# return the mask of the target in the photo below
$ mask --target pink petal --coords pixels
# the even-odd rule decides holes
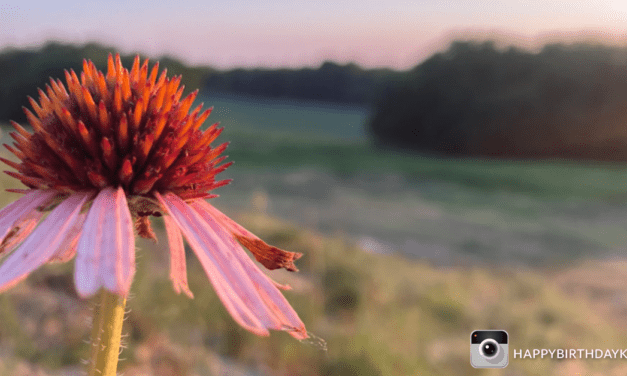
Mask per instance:
[[[170,267],[170,276],[175,290],[179,295],[182,290],[188,297],[193,298],[193,294],[189,289],[187,281],[187,275],[185,253],[183,238],[178,226],[170,216],[163,216],[168,239],[171,258]]]
[[[195,200],[194,203],[200,206],[214,218],[222,227],[228,231],[245,247],[255,256],[256,260],[269,269],[272,270],[280,268],[284,268],[289,271],[299,271],[293,262],[303,255],[299,253],[285,251],[269,245],[221,212],[204,200]]]
[[[182,232],[199,259],[217,294],[236,322],[246,329],[258,335],[269,335],[266,325],[260,321],[263,319],[249,309],[255,300],[255,306],[259,306],[259,299],[250,288],[243,287],[240,281],[244,278],[230,267],[225,267],[222,262],[218,261],[221,252],[214,252],[223,244],[216,244],[214,239],[209,237],[211,234],[207,232],[200,216],[179,198],[169,193],[163,197],[157,192],[156,197],[167,210]]]
[[[81,213],[78,217],[73,226],[69,230],[66,236],[58,250],[48,262],[57,262],[61,263],[66,262],[70,260],[75,256],[78,242],[86,216],[86,213]]]
[[[24,196],[13,202],[0,211],[0,243],[2,246],[0,253],[9,251],[23,240],[32,232],[43,215],[44,214],[36,210],[37,207],[47,204],[58,192],[51,190],[30,190]],[[8,239],[6,235],[10,235]]]
[[[60,203],[33,232],[16,251],[11,254],[0,267],[0,291],[10,288],[24,278],[31,272],[51,258],[59,248],[78,217],[82,206],[89,197],[89,193],[82,192],[73,194]]]
[[[174,194],[168,193],[163,197],[157,193],[157,198],[168,211],[180,228],[199,259],[224,305],[236,321],[245,328],[257,334],[268,335],[267,329],[282,330],[288,328],[292,330],[304,330],[304,326],[296,314],[270,280],[261,273],[248,257],[239,244],[220,226],[214,221],[208,223],[199,212],[195,210]],[[242,254],[251,265],[244,265],[241,260]],[[306,338],[306,334],[299,334],[295,337]]]
[[[75,282],[78,294],[82,297],[88,297],[94,294],[102,287],[119,295],[127,297],[135,270],[135,260],[134,237],[132,221],[125,194],[121,187],[117,188],[107,187],[100,191],[93,203],[84,222],[83,229],[78,241],[75,271]]]
[[[260,270],[233,237],[228,234],[215,219],[210,211],[205,210],[204,200],[197,200],[190,205],[196,210],[215,232],[225,244],[231,248],[232,252],[243,267],[246,273],[252,281],[257,291],[273,314],[279,317],[280,322],[280,326],[276,329],[289,330],[291,335],[299,339],[303,339],[308,338],[305,327],[297,314],[277,288],[286,287],[273,281]]]

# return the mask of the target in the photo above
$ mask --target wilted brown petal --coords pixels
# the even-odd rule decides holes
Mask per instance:
[[[284,268],[289,271],[299,271],[293,262],[303,256],[301,253],[289,252],[269,245],[234,221],[207,202],[203,200],[195,200],[194,205],[201,207],[209,213],[245,247],[249,250],[262,265],[271,270],[279,268]]]

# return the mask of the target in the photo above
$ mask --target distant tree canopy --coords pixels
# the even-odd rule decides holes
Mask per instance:
[[[377,143],[457,155],[468,155],[537,158],[553,157],[604,160],[627,160],[627,49],[623,49],[594,45],[547,45],[537,55],[512,48],[498,51],[492,43],[454,42],[446,52],[436,54],[410,71],[403,82],[387,90],[376,105],[369,128]]]
[[[280,69],[276,70],[262,69],[219,71],[209,67],[189,67],[175,59],[167,56],[152,60],[160,62],[160,68],[167,68],[169,76],[182,74],[186,92],[198,88],[205,93],[213,92],[270,97],[293,98],[351,104],[369,105],[377,99],[377,94],[392,82],[402,77],[403,73],[387,69],[365,70],[354,64],[340,65],[330,62],[324,63],[319,69]],[[109,52],[115,52],[114,48],[92,43],[80,46],[51,42],[36,50],[7,49],[0,51],[0,72],[2,76],[0,83],[0,122],[6,122],[10,119],[20,122],[25,122],[22,106],[28,106],[27,96],[38,98],[37,88],[44,88],[50,77],[64,80],[64,69],[73,69],[77,72],[81,71],[83,59],[91,59],[100,70],[106,69],[106,60]],[[122,62],[130,68],[134,55],[123,55]]]
[[[350,104],[369,105],[378,99],[377,95],[394,81],[404,77],[403,73],[385,69],[377,69],[365,70],[352,63],[343,66],[332,62],[326,62],[317,69],[306,68],[298,69],[253,69],[249,70],[237,69],[221,73],[217,72],[209,76],[205,82],[206,87],[216,91],[240,94],[280,98],[292,98]]]

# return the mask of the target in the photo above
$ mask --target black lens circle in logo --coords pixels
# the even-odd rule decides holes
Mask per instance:
[[[485,339],[487,340],[482,341],[480,345],[480,351],[482,355],[486,358],[494,358],[499,352],[499,347],[497,342],[493,339]]]

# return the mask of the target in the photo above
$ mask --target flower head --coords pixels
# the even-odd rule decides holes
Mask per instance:
[[[139,236],[155,239],[150,223],[150,216],[163,216],[171,254],[171,278],[176,292],[193,296],[188,287],[183,237],[196,254],[222,302],[237,322],[258,335],[268,335],[268,329],[287,330],[296,338],[307,338],[305,326],[277,288],[288,288],[269,279],[246,254],[241,245],[250,250],[258,261],[268,269],[284,268],[296,272],[294,262],[300,255],[270,246],[210,205],[205,199],[216,197],[210,191],[229,182],[215,180],[215,176],[229,166],[220,155],[226,149],[226,143],[216,147],[210,145],[222,131],[216,124],[201,132],[200,128],[212,109],[202,111],[202,104],[190,112],[197,90],[181,100],[184,87],[179,87],[181,77],[168,78],[165,70],[158,77],[158,63],[149,72],[147,60],[141,65],[137,56],[130,72],[122,66],[119,55],[113,58],[110,54],[106,76],[90,61],[84,61],[80,78],[73,71],[65,72],[67,87],[59,80],[51,80],[45,91],[39,90],[39,102],[29,98],[34,113],[24,109],[33,133],[12,121],[14,146],[5,145],[21,162],[0,159],[18,172],[5,172],[23,182],[29,189],[16,191],[25,195],[0,211],[0,254],[8,255],[0,267],[0,291],[8,289],[41,265],[53,261],[67,261],[75,257],[75,286],[80,297],[90,297],[102,288],[122,296],[128,296],[135,269],[134,230]]]

